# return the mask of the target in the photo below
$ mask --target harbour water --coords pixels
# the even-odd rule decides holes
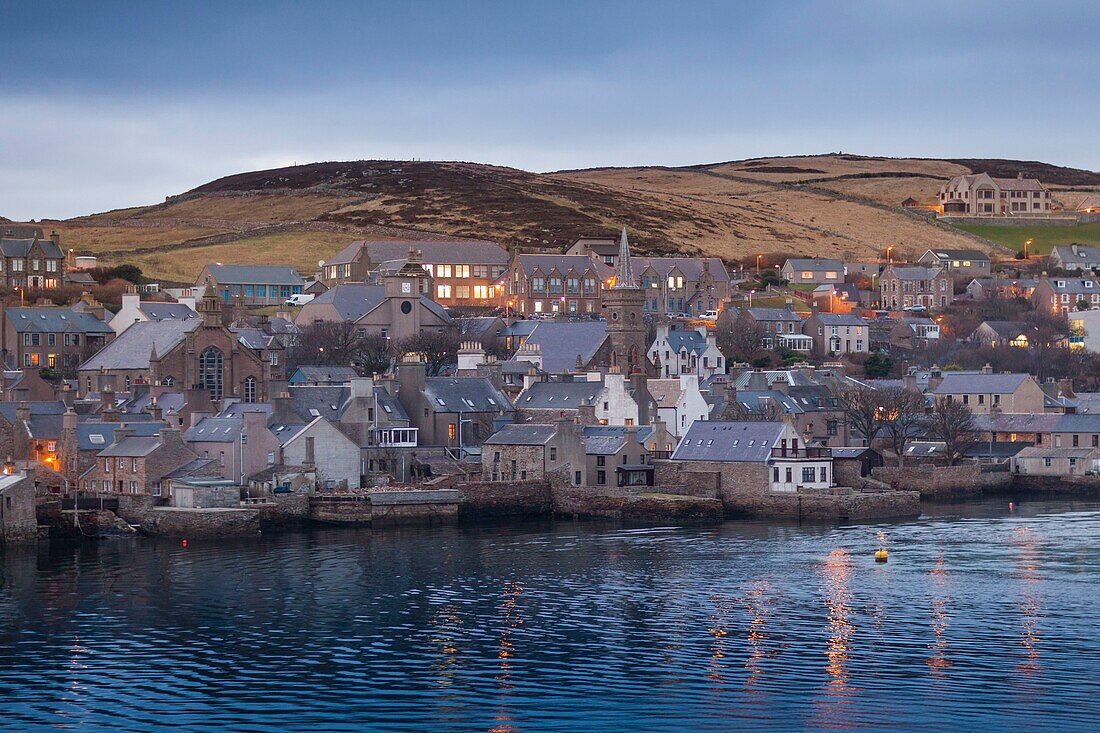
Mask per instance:
[[[1100,503],[1026,502],[1009,512],[1006,499],[997,502],[928,506],[924,517],[906,522],[835,527],[729,522],[717,527],[631,529],[609,524],[571,523],[393,530],[319,530],[235,543],[111,540],[92,546],[60,546],[0,555],[0,729],[255,731],[308,730],[458,731],[999,730],[1096,730],[1100,714]],[[872,553],[885,540],[890,562],[876,565]]]

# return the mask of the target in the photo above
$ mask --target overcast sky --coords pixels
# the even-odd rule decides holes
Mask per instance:
[[[688,164],[764,156],[838,151],[880,155],[1033,159],[1100,170],[1100,98],[1095,87],[1100,61],[1100,2],[771,2],[523,2],[204,2],[35,2],[0,0],[0,215],[15,219],[65,217],[157,201],[226,174],[304,162],[374,158],[470,160],[540,171],[605,165]]]

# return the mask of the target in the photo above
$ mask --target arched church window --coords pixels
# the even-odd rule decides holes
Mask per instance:
[[[208,390],[212,401],[218,401],[222,399],[223,391],[223,373],[224,359],[223,354],[218,348],[211,346],[201,352],[199,358],[199,386]]]
[[[243,391],[244,395],[244,402],[249,403],[255,403],[257,395],[257,381],[254,377],[250,376],[244,380],[244,387]]]
[[[161,385],[168,387],[174,386],[174,381],[175,383],[174,377],[170,375],[166,375],[161,381]]]

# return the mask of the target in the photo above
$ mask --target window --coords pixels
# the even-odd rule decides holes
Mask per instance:
[[[1052,466],[1052,459],[1049,457],[1045,457],[1044,460],[1044,466],[1048,468]]]
[[[447,430],[448,435],[448,439],[455,440],[457,432],[456,425],[455,423],[449,423]]]
[[[605,466],[606,464],[606,457],[601,455],[597,457],[597,466]]]
[[[470,266],[464,264],[454,265],[454,277],[459,278],[470,278]]]
[[[549,452],[551,461],[557,461],[557,447],[551,447]]]
[[[131,461],[131,472],[137,473],[138,469],[138,462],[137,458],[132,458]]]
[[[440,264],[435,266],[436,271],[435,273],[436,277],[445,277],[449,278],[452,277],[452,266],[448,264]]]
[[[166,375],[161,381],[163,386],[170,387],[174,385],[174,377],[170,375]]]
[[[575,471],[575,485],[580,485],[582,481],[582,476],[581,471]]]
[[[244,402],[256,402],[256,377],[250,377],[244,381]]]
[[[224,358],[222,352],[215,347],[211,346],[201,352],[199,359],[199,386],[208,390],[212,401],[217,402],[221,400],[223,395],[223,368]]]
[[[597,470],[597,485],[606,485],[606,470]]]
[[[489,298],[489,290],[488,286],[482,285],[475,285],[473,289],[474,297],[476,299],[480,299],[484,300]]]
[[[455,287],[455,297],[459,299],[469,299],[470,295],[470,286],[466,285],[460,285]]]
[[[451,285],[435,285],[435,294],[436,298],[451,298]]]
[[[125,467],[125,458],[120,457],[118,458],[117,459],[117,467],[120,471],[124,469]]]
[[[811,483],[815,481],[815,467],[803,467],[802,472],[802,481],[806,483]]]

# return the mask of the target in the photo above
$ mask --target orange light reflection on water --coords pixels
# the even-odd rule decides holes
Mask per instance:
[[[936,557],[934,566],[929,572],[936,595],[931,602],[931,622],[934,638],[929,647],[931,653],[925,662],[935,678],[945,678],[947,669],[953,665],[947,655],[948,647],[946,631],[950,616],[949,605],[951,599],[947,594],[949,578],[944,558],[940,555]]]
[[[1042,616],[1042,607],[1040,591],[1039,555],[1034,531],[1027,527],[1019,527],[1013,531],[1013,543],[1020,551],[1016,558],[1016,568],[1015,577],[1021,581],[1021,594],[1018,606],[1021,616],[1021,634],[1019,643],[1023,650],[1024,658],[1015,669],[1025,676],[1030,677],[1040,673],[1040,636],[1039,621]]]

